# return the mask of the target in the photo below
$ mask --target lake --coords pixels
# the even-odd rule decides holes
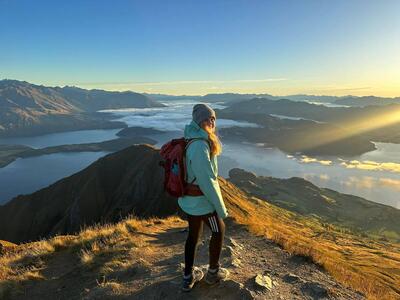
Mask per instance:
[[[377,150],[353,158],[333,157],[323,157],[291,156],[277,149],[267,149],[258,145],[246,143],[228,143],[223,141],[223,154],[219,159],[220,176],[228,177],[228,173],[231,168],[239,167],[253,172],[259,175],[287,178],[294,176],[302,177],[321,187],[326,187],[345,193],[357,195],[373,201],[400,208],[400,200],[398,196],[400,191],[400,144],[376,143]],[[20,193],[29,193],[82,169],[100,157],[107,152],[85,152],[83,153],[61,153],[25,159],[20,159],[0,170],[0,200],[6,201]],[[129,126],[149,127],[165,131],[165,133],[148,136],[158,141],[158,147],[170,139],[182,136],[184,126],[190,121],[192,106],[196,103],[188,99],[187,101],[173,101],[165,103],[168,107],[162,108],[107,110],[115,115],[116,120],[123,121]],[[6,139],[0,139],[0,144],[9,143],[20,144],[36,147],[43,147],[64,144],[96,142],[113,139],[119,130],[90,130],[52,134],[37,137]],[[217,119],[217,128],[235,126],[258,126],[252,123],[229,120]],[[224,108],[219,104],[209,104],[215,108]]]
[[[22,159],[18,159],[6,167],[0,169],[0,203],[8,200],[20,194],[26,194],[31,193],[69,175],[73,174],[86,167],[99,158],[107,154],[107,152],[81,152],[79,153],[59,153]]]

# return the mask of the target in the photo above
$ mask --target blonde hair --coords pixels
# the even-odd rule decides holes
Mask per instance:
[[[213,132],[209,126],[205,126],[202,124],[203,125],[202,127],[208,134],[208,139],[210,143],[211,148],[210,151],[211,156],[217,156],[221,154],[222,152],[222,145],[219,138],[215,132]]]

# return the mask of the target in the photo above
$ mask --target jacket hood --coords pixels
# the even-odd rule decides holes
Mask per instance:
[[[197,123],[192,120],[191,123],[185,126],[184,135],[184,136],[186,139],[193,138],[199,138],[208,139],[208,133],[197,124]]]

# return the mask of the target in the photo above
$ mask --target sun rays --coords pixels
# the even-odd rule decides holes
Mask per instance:
[[[303,140],[302,144],[305,144],[304,150],[328,145],[335,142],[342,140],[360,136],[367,134],[369,132],[391,126],[396,124],[400,124],[400,105],[393,105],[393,110],[385,113],[374,116],[360,117],[354,120],[350,120],[334,126],[327,127],[324,129],[316,131],[315,133],[304,138],[307,140]],[[368,138],[366,135],[363,137]]]

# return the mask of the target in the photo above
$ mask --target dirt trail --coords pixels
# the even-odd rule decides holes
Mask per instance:
[[[203,281],[197,284],[191,293],[180,292],[184,242],[186,238],[185,223],[180,222],[173,226],[169,224],[156,224],[143,231],[135,233],[140,240],[133,260],[131,251],[128,257],[125,252],[119,251],[100,259],[90,267],[82,266],[78,254],[66,250],[55,253],[45,261],[41,273],[45,279],[38,281],[30,281],[23,283],[22,292],[13,292],[10,299],[159,299],[303,299],[364,299],[363,296],[348,289],[337,283],[322,269],[305,258],[291,255],[274,243],[262,237],[257,237],[249,233],[246,228],[228,220],[225,243],[222,255],[222,265],[230,270],[230,279],[211,287]],[[195,264],[206,271],[208,260],[208,237],[210,233],[205,226],[204,238],[199,247]],[[105,276],[101,275],[107,263],[116,259],[125,265],[129,264],[128,268],[115,268]],[[254,282],[257,274],[271,284],[270,288],[259,286]]]

